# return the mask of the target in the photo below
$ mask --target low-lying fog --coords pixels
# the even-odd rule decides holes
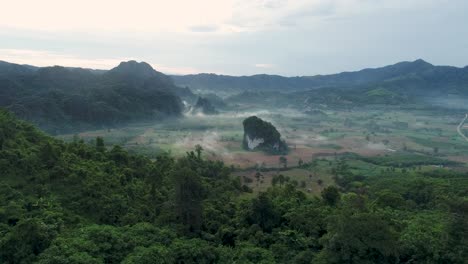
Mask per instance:
[[[447,108],[452,109],[468,110],[468,98],[464,97],[460,97],[455,95],[450,95],[452,96],[443,97],[427,98],[423,99],[425,100],[429,103],[435,106]]]

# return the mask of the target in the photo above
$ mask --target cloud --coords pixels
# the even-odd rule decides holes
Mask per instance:
[[[273,64],[261,63],[253,65],[258,68],[273,68],[274,66]]]
[[[131,1],[117,0],[86,0],[74,1],[52,0],[31,1],[27,0],[2,1],[2,13],[0,17],[0,26],[51,31],[65,30],[84,31],[107,31],[120,32],[124,31],[135,32],[186,32],[189,27],[195,25],[218,25],[227,17],[231,15],[230,11],[236,0],[204,0],[196,1],[174,0],[170,1],[160,0],[135,0]]]
[[[102,58],[87,58],[44,50],[16,49],[0,49],[0,58],[6,61],[21,64],[30,64],[36,66],[50,66],[57,65],[71,67],[80,67],[98,69],[108,69],[116,66],[122,61],[126,61],[133,58],[104,59]]]
[[[234,8],[234,14],[226,23],[240,28],[244,31],[259,31],[284,29],[288,30],[292,27],[309,27],[312,25],[332,19],[340,19],[350,17],[354,17],[371,13],[375,13],[384,10],[416,10],[434,5],[443,1],[441,0],[414,0],[410,1],[404,0],[253,0],[249,1],[240,1]]]
[[[358,2],[350,0],[214,0],[185,1],[181,0],[166,1],[162,0],[135,0],[131,2],[119,0],[102,0],[98,1],[90,0],[73,1],[53,0],[30,1],[24,0],[16,0],[14,1],[5,1],[2,6],[3,10],[9,10],[0,16],[0,27],[31,29],[43,31],[66,31],[70,30],[84,32],[157,32],[161,33],[172,32],[207,32],[230,33],[261,30],[278,25],[282,19],[303,12],[310,14],[318,14],[329,12],[329,7],[344,2]]]
[[[132,1],[114,0],[102,0],[98,1],[90,0],[73,1],[53,0],[30,1],[26,0],[16,0],[2,2],[2,9],[9,12],[2,12],[0,19],[0,27],[31,29],[42,31],[68,31],[93,32],[112,32],[116,33],[129,32],[159,33],[176,32],[202,32],[235,33],[274,29],[286,25],[291,26],[300,25],[299,21],[308,18],[333,17],[350,15],[355,15],[382,9],[392,9],[419,8],[444,1],[442,0],[297,0],[201,0],[196,1],[174,0],[170,1],[160,0],[136,0]]]
[[[19,64],[28,64],[41,67],[59,65],[69,67],[79,67],[97,69],[110,69],[117,66],[121,61],[135,60],[139,60],[132,57],[106,58],[88,58],[71,54],[67,54],[43,50],[17,49],[0,49],[0,60],[6,61]],[[189,74],[198,72],[196,69],[188,67],[177,67],[148,62],[155,69],[162,72],[170,74]]]
[[[0,49],[10,49],[9,53],[1,52],[0,59],[43,66],[55,64],[107,69],[116,66],[120,60],[134,59],[146,61],[162,72],[179,73],[210,72],[237,75],[251,75],[265,72],[291,76],[333,73],[386,65],[399,61],[423,58],[437,64],[464,66],[468,60],[468,32],[466,12],[468,5],[466,0],[436,0],[217,0],[186,1],[182,0],[135,0],[131,2],[122,0],[85,0],[79,1],[45,0],[38,1],[17,0],[2,2],[2,11],[0,17]]]
[[[214,25],[199,25],[197,26],[188,27],[191,32],[203,33],[216,32],[218,29],[218,27]]]

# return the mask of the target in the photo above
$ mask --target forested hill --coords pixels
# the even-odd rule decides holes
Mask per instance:
[[[68,130],[84,129],[99,126],[109,126],[131,121],[180,115],[183,107],[180,96],[193,96],[190,90],[177,87],[168,76],[154,70],[150,65],[143,62],[128,61],[122,63],[110,71],[99,71],[77,68],[68,68],[59,66],[38,68],[37,67],[0,62],[0,107],[4,107],[12,111],[21,117],[31,121],[50,132],[62,132]]]
[[[0,111],[0,263],[93,263],[168,263],[294,263],[445,263],[464,264],[467,258],[468,213],[466,181],[456,181],[467,175],[448,170],[424,171],[395,170],[378,176],[353,175],[344,158],[331,163],[336,173],[337,186],[330,186],[324,189],[320,197],[312,197],[296,189],[297,182],[285,180],[269,188],[266,192],[254,193],[237,178],[230,175],[231,169],[216,161],[206,161],[201,147],[177,160],[167,156],[160,156],[154,161],[142,156],[132,155],[118,146],[107,146],[102,138],[97,138],[94,144],[89,145],[77,138],[72,143],[65,143],[43,134],[27,123],[21,122],[5,111]],[[303,164],[304,168],[311,169],[314,164]]]
[[[285,77],[273,75],[233,76],[219,75],[213,74],[177,75],[171,76],[177,85],[187,86],[193,89],[212,90],[237,92],[240,91],[281,91],[283,92],[314,89],[324,87],[354,87],[367,86],[371,85],[376,86],[382,85],[403,87],[402,90],[411,89],[416,89],[420,91],[438,89],[457,89],[461,87],[466,90],[468,83],[468,67],[461,68],[446,66],[435,66],[422,60],[417,60],[410,62],[402,62],[380,68],[370,69],[365,69],[354,72],[345,72],[336,74],[311,76],[291,77]]]

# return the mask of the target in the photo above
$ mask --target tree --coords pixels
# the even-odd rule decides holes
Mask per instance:
[[[104,140],[102,137],[96,137],[96,148],[99,152],[103,152],[105,151],[105,147]]]
[[[319,263],[398,263],[398,234],[393,227],[390,221],[382,215],[375,212],[370,213],[350,212],[342,210],[338,215],[329,219],[328,230],[327,234],[320,239],[320,241],[324,248],[319,254],[318,259],[320,259]]]
[[[272,186],[276,186],[278,183],[278,178],[275,174],[272,178],[271,182]]]
[[[203,264],[218,263],[219,255],[218,249],[209,244],[207,241],[199,239],[177,239],[170,245],[169,250],[169,257],[174,261],[170,263],[181,263],[192,264],[201,263]],[[154,261],[149,263],[155,263]]]
[[[54,146],[50,141],[47,141],[46,143],[42,145],[40,150],[41,156],[41,160],[45,167],[49,169],[53,167],[59,159],[59,155],[57,150]]]
[[[186,167],[180,161],[173,172],[171,177],[174,181],[176,216],[180,223],[184,225],[189,232],[197,232],[200,230],[202,219],[202,197],[203,189],[200,177],[197,173],[188,167]]]
[[[286,169],[287,167],[287,158],[284,156],[280,156],[279,158],[279,162],[280,166],[283,165],[283,168]]]
[[[202,146],[198,144],[195,146],[195,151],[197,154],[197,158],[200,159],[201,159],[201,154],[203,150]]]
[[[330,187],[326,187],[321,193],[322,198],[325,202],[327,204],[333,206],[338,202],[340,198],[340,194],[338,189],[334,186],[328,186]]]
[[[136,250],[132,253],[127,256],[122,263],[125,264],[154,263],[161,264],[169,264],[174,263],[174,260],[167,248],[160,244],[156,244],[149,247],[142,247],[136,248]]]
[[[255,177],[257,182],[257,186],[258,186],[260,179],[262,175],[261,173],[257,171],[255,175]]]
[[[151,186],[150,193],[153,203],[155,203],[154,209],[155,215],[158,213],[158,207],[161,206],[157,203],[158,201],[157,189],[160,188],[163,182],[163,174],[160,169],[160,168],[155,166],[151,168],[149,175],[149,182]]]
[[[231,261],[225,263],[252,263],[265,264],[276,263],[271,251],[260,247],[257,247],[249,243],[244,243],[238,247],[236,247],[234,256],[231,257]]]
[[[411,261],[419,263],[458,263],[455,261],[446,259],[447,253],[451,250],[447,248],[448,239],[446,215],[433,212],[428,212],[426,213],[415,214],[406,224],[400,236],[400,242],[403,250],[401,258],[407,263]]]
[[[10,232],[0,239],[0,263],[33,263],[37,256],[49,246],[55,234],[55,230],[53,230],[39,219],[35,218],[21,220]]]
[[[256,224],[260,226],[264,231],[269,232],[277,225],[280,219],[280,215],[276,211],[272,202],[266,193],[261,192],[258,197],[252,200],[251,205],[250,216],[249,214],[248,221],[252,224]]]
[[[301,167],[302,167],[304,163],[302,159],[300,157],[298,161],[298,166]]]
[[[274,186],[279,183],[281,187],[288,179],[283,175],[281,174],[277,175],[275,175],[272,180],[272,185],[274,185]]]
[[[305,181],[301,181],[300,186],[301,188],[305,188],[306,186],[306,182]]]

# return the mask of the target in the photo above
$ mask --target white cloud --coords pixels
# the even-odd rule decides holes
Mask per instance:
[[[135,32],[183,32],[196,25],[219,25],[228,17],[230,17],[234,0],[225,0],[221,1],[215,0],[188,1],[178,0],[167,1],[163,0],[135,0],[131,1],[119,0],[86,0],[74,1],[52,0],[31,1],[27,0],[4,1],[0,0],[1,7],[0,16],[0,26],[7,27],[53,31],[111,31],[115,33],[128,31]]]
[[[47,0],[36,1],[24,0],[0,0],[1,9],[0,14],[0,27],[30,29],[48,31],[112,32],[116,33],[129,32],[161,33],[168,32],[216,32],[221,33],[255,31],[275,28],[286,25],[296,25],[295,21],[307,18],[317,18],[361,13],[384,8],[404,8],[419,7],[443,0],[304,0],[202,0],[194,1],[174,0],[170,1],[162,0],[135,0],[131,1],[119,0],[83,0],[79,1]]]
[[[171,1],[155,0],[98,0],[67,1],[61,0],[0,0],[0,49],[11,49],[8,53],[2,52],[0,59],[39,65],[49,65],[56,64],[96,68],[111,68],[122,60],[132,59],[143,60],[153,64],[157,70],[168,73],[212,72],[239,75],[265,73],[288,75],[307,75],[332,73],[380,66],[404,60],[423,58],[436,64],[465,65],[467,60],[468,34],[466,11],[468,4],[466,0],[226,0]]]
[[[270,68],[273,68],[274,66],[273,64],[261,63],[253,65],[258,68],[268,68],[266,69]]]
[[[193,26],[189,28],[190,31],[195,32],[214,32],[218,30],[218,27],[214,25],[199,25],[197,26]]]
[[[246,31],[271,30],[294,27],[301,25],[309,28],[321,22],[331,18],[343,18],[362,15],[383,10],[402,9],[416,9],[434,5],[444,0],[338,0],[284,0],[280,1],[274,0],[252,0],[250,1],[240,1],[234,10],[234,14],[230,20],[228,20],[228,24],[234,25]]]

